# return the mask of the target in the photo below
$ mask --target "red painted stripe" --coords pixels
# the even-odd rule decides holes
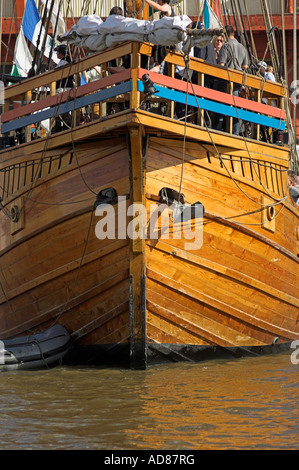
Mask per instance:
[[[62,104],[68,100],[77,98],[118,83],[131,79],[131,68],[122,72],[114,74],[96,81],[78,87],[60,94],[48,97],[44,99],[6,112],[1,115],[1,122],[4,123],[44,109],[50,107]]]
[[[232,106],[236,106],[240,108],[284,120],[286,119],[286,111],[281,109],[239,97],[236,97],[226,93],[196,85],[193,84],[192,88],[189,82],[188,87],[188,93],[193,95],[193,90],[194,88],[195,95]],[[138,77],[140,80],[144,73],[149,73],[151,80],[156,84],[165,86],[168,88],[172,88],[179,91],[186,92],[187,88],[187,82],[143,69],[138,69]]]

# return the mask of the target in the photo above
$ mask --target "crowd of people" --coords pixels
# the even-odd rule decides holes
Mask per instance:
[[[248,68],[247,53],[245,47],[236,39],[233,27],[229,25],[225,27],[225,33],[214,37],[206,47],[193,47],[189,56],[199,58],[211,64],[217,64],[226,68],[245,72]],[[165,68],[164,58],[167,52],[165,46],[158,46],[154,49],[151,58],[142,57],[142,61],[147,60],[147,68],[144,63],[140,65],[144,67],[161,73],[168,74],[167,63]],[[151,0],[145,0],[148,5],[160,12],[159,17],[174,16],[174,12],[169,0],[158,0],[158,2]],[[226,117],[216,113],[205,113],[205,120],[207,125],[218,130],[225,130],[226,122]],[[299,179],[295,172],[291,171],[288,173],[290,193],[295,203],[299,206]],[[227,92],[227,81],[213,77],[205,76],[205,87],[212,88],[218,91]],[[185,67],[175,66],[175,78],[187,81],[191,79],[193,83],[197,83],[197,73],[190,71],[186,71]],[[192,118],[197,113],[189,105],[186,111],[186,105],[177,103],[175,109],[178,120],[188,115],[188,121],[195,122]],[[67,47],[63,45],[58,45],[55,50],[60,61],[55,68],[61,67],[71,62]],[[262,60],[258,65],[258,74],[266,80],[275,81],[272,67]],[[114,61],[108,64],[107,70],[111,73],[116,73],[130,67],[130,57],[123,57],[123,62],[120,66]],[[58,93],[63,91],[70,90],[74,85],[74,77],[70,76],[57,82],[56,87]],[[84,77],[86,82],[101,78],[101,70],[99,66],[85,72]],[[56,120],[56,132],[70,126],[70,112]],[[234,83],[233,96],[247,97],[246,92],[242,86]],[[233,133],[239,135],[241,131],[242,121],[233,119]],[[112,7],[110,15],[123,15],[123,10],[119,7]],[[199,22],[193,22],[190,28],[204,29],[204,24]],[[265,97],[262,102],[267,104]]]
[[[248,68],[248,56],[245,47],[236,39],[234,29],[230,24],[225,27],[225,34],[215,36],[211,42],[205,47],[193,47],[190,52],[189,56],[202,59],[208,63],[240,71],[246,71]],[[143,57],[141,67],[168,75],[168,65],[164,60],[167,50],[165,46],[161,45],[153,47],[151,58]],[[169,0],[144,0],[148,5],[159,12],[159,18],[176,16]],[[215,113],[205,113],[205,120],[209,127],[222,131],[226,131],[226,116]],[[215,77],[205,76],[205,87],[212,88],[218,91],[227,92],[227,81],[223,79],[216,79]],[[193,83],[197,83],[197,73],[190,71],[188,73],[184,67],[175,66],[175,77],[186,81],[191,79]],[[107,71],[111,73],[116,73],[130,67],[130,57],[124,57],[121,64],[118,64],[114,61],[108,64]],[[260,62],[258,73],[266,80],[276,81],[271,68],[264,62]],[[186,115],[194,115],[197,113],[189,107],[186,113],[186,107],[178,102],[175,107],[176,114],[178,119],[182,119]],[[60,45],[56,50],[59,58],[61,59],[57,67],[64,65],[69,61],[67,50],[65,46]],[[85,82],[91,81],[101,77],[101,69],[97,67],[84,73]],[[233,119],[233,134],[238,135],[243,134],[242,123],[239,119]],[[57,84],[57,89],[70,89],[74,77],[70,77],[66,80]],[[233,96],[246,96],[245,91],[241,85],[234,83]],[[111,10],[109,15],[119,15],[123,16],[123,11],[121,7],[115,6]],[[190,28],[204,29],[204,24],[199,22],[193,22]],[[180,43],[176,48],[180,51]],[[194,122],[190,116],[188,120]],[[263,99],[265,104],[267,100]]]
[[[248,71],[248,56],[245,48],[235,37],[234,28],[230,25],[225,26],[225,33],[214,37],[209,45],[203,48],[194,48],[190,53],[191,56],[203,59],[207,63],[220,65],[220,66],[239,71]],[[226,116],[215,113],[210,113],[209,120],[205,119],[206,123],[216,130],[226,131]],[[218,79],[208,76],[205,79],[205,87],[212,88],[218,91],[227,92],[227,81],[223,79]],[[258,69],[257,73],[266,80],[275,81],[273,72],[273,68],[263,61],[258,63]],[[241,97],[248,98],[249,94],[248,87],[234,83],[233,91],[233,95]],[[233,134],[238,135],[243,134],[246,123],[243,123],[242,120],[235,118],[233,121]],[[192,28],[196,27],[200,29],[204,29],[204,24],[200,23],[194,24],[193,22]],[[184,109],[179,104],[179,118],[181,118]],[[177,79],[179,75],[184,78],[182,66],[177,75]],[[192,81],[196,84],[196,74],[192,73]],[[263,98],[261,103],[268,104],[267,98]],[[274,101],[271,105],[275,106]],[[191,110],[188,110],[188,116]]]

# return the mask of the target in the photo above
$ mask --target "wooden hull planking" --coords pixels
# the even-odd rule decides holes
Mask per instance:
[[[144,368],[153,359],[166,357],[172,360],[206,357],[206,351],[257,352],[299,340],[299,262],[299,211],[289,195],[287,175],[290,154],[288,147],[260,142],[260,130],[263,125],[271,126],[271,136],[286,129],[284,104],[286,89],[277,83],[266,82],[248,74],[245,83],[253,92],[252,101],[233,96],[231,83],[244,84],[244,74],[190,58],[190,67],[199,75],[191,93],[185,81],[174,79],[174,66],[185,65],[180,53],[168,53],[169,77],[149,71],[158,93],[158,106],[165,106],[165,115],[141,109],[143,87],[141,80],[145,70],[140,67],[140,54],[150,55],[150,46],[130,42],[88,57],[76,64],[32,78],[6,89],[4,112],[1,117],[3,133],[14,132],[23,127],[27,143],[0,151],[0,337],[4,339],[24,335],[28,331],[43,331],[56,323],[63,324],[79,348],[107,351],[125,350],[132,368]],[[186,206],[200,202],[205,212],[198,220],[191,220],[189,226],[198,237],[198,246],[189,250],[190,234],[185,233],[183,224],[175,222],[173,212],[168,212],[167,227],[161,215],[151,233],[152,207],[161,202],[160,190],[169,188],[185,196]],[[55,96],[55,81],[73,74],[78,74],[99,64],[106,70],[107,62],[131,53],[131,68]],[[72,129],[30,142],[31,125],[67,112],[72,113]],[[95,210],[98,193],[112,187],[123,200],[121,207],[115,198],[113,206],[114,225],[107,220],[108,237],[99,238],[98,227],[104,216],[101,205]],[[134,214],[128,212],[134,203],[146,208],[147,237],[130,237],[127,228]],[[205,126],[203,110],[226,115],[228,133],[213,131]],[[198,126],[175,120],[175,103],[187,103],[195,108]],[[236,115],[251,123],[255,133],[252,139],[233,136],[231,130]],[[203,86],[205,74],[227,81],[228,93],[208,89]],[[32,100],[32,92],[49,85],[50,93],[39,101]],[[91,107],[92,122],[80,124],[80,111]],[[124,111],[108,115],[107,108],[122,103]],[[263,95],[276,102],[275,108],[262,103]],[[15,101],[23,101],[23,106],[8,108]]]
[[[180,136],[161,136],[150,127],[120,129],[118,138],[102,134],[93,142],[75,142],[73,146],[53,148],[43,155],[42,170],[33,193],[29,194],[31,182],[23,175],[18,179],[24,181],[6,207],[26,199],[24,228],[11,236],[11,221],[1,213],[1,282],[5,293],[1,297],[0,329],[3,338],[18,336],[30,329],[43,330],[56,322],[64,325],[78,345],[109,346],[129,343],[134,337],[137,350],[154,349],[157,345],[206,347],[243,348],[289,342],[299,338],[298,315],[298,261],[296,257],[296,231],[298,216],[290,200],[275,205],[275,228],[270,230],[261,225],[261,195],[278,200],[286,193],[286,181],[275,174],[274,168],[285,165],[267,145],[261,144],[250,164],[240,149],[222,148],[221,159],[203,141],[184,141]],[[96,195],[103,188],[111,187],[132,202],[146,201],[148,209],[163,186],[179,189],[182,172],[182,192],[189,203],[201,201],[206,211],[202,223],[203,244],[197,251],[185,251],[185,238],[132,241],[127,238],[99,240],[95,234],[97,219],[93,207]],[[275,166],[263,167],[265,181],[271,180],[272,187],[262,188],[258,158],[270,150],[269,160],[276,158]],[[145,299],[144,308],[137,307],[139,317],[132,322],[131,302],[141,297]],[[10,166],[20,160],[9,151]],[[41,153],[33,155],[36,162],[40,161]],[[130,134],[131,146],[127,144],[126,134]]]

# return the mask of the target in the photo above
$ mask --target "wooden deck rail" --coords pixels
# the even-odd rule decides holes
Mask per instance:
[[[169,65],[169,77],[140,68],[140,56],[151,54],[151,46],[147,44],[133,43],[128,42],[109,50],[92,55],[72,64],[23,81],[5,89],[5,108],[1,118],[2,123],[1,132],[5,134],[25,127],[26,142],[31,139],[30,130],[32,125],[47,119],[53,119],[57,116],[66,113],[73,113],[73,125],[77,125],[79,110],[89,106],[100,106],[100,113],[97,118],[106,116],[107,112],[105,108],[108,102],[130,93],[129,109],[139,108],[141,94],[143,90],[142,75],[148,72],[157,90],[156,96],[161,100],[171,104],[166,112],[170,118],[175,118],[174,109],[175,103],[186,103],[186,95],[188,104],[198,110],[198,125],[204,125],[202,110],[227,115],[230,133],[232,129],[232,120],[238,118],[254,124],[258,139],[260,126],[266,126],[272,129],[285,130],[286,113],[284,109],[284,100],[287,90],[283,85],[263,80],[255,76],[218,66],[211,65],[199,59],[189,58],[189,69],[198,73],[198,84],[192,84],[174,78],[175,65],[184,66],[185,62],[180,53],[169,53],[165,60]],[[102,78],[93,82],[78,86],[64,93],[56,94],[56,82],[71,75],[77,76],[76,83],[80,83],[80,74],[96,66],[102,67]],[[131,68],[119,73],[106,76],[107,65],[109,61],[122,57],[131,54]],[[203,87],[205,74],[220,79],[227,81],[227,93]],[[233,83],[250,87],[253,100],[233,96]],[[262,97],[267,98],[269,103],[275,100],[276,107],[261,102]],[[21,106],[10,109],[12,102],[21,102]]]

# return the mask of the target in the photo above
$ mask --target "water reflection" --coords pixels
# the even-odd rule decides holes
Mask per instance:
[[[37,372],[17,372],[0,374],[0,449],[149,449],[153,450],[242,449],[298,449],[299,414],[298,407],[298,367],[291,364],[289,354],[252,359],[248,358],[234,361],[214,361],[197,364],[180,364],[156,366],[145,371],[135,371],[119,369],[77,368],[60,368]]]

